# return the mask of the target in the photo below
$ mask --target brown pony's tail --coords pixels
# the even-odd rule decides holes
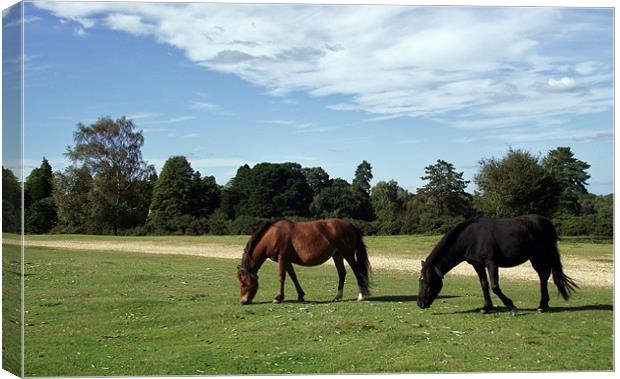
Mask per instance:
[[[571,278],[564,273],[563,270],[559,252],[557,246],[557,233],[553,227],[553,233],[555,237],[550,247],[551,257],[550,255],[553,281],[564,300],[568,301],[572,293],[579,288],[574,279]]]
[[[367,252],[366,247],[363,241],[363,236],[362,231],[358,228],[354,226],[356,233],[356,264],[358,272],[361,275],[362,289],[366,292],[365,295],[370,295],[369,287],[371,286],[370,279],[371,273],[372,271]]]

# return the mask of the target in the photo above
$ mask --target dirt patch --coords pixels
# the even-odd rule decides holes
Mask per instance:
[[[56,248],[61,249],[91,251],[95,250],[104,251],[133,252],[151,254],[166,254],[187,255],[227,259],[240,259],[243,246],[225,245],[209,243],[183,244],[170,244],[158,242],[139,241],[133,242],[121,242],[109,241],[101,242],[69,241],[39,241],[26,241],[26,246]],[[571,256],[563,256],[563,264],[565,273],[576,280],[578,284],[599,287],[612,287],[614,279],[613,270],[613,264],[596,259],[588,259]],[[425,257],[398,257],[375,254],[369,249],[370,262],[374,270],[393,270],[410,272],[417,276],[420,268],[420,260]],[[501,279],[509,279],[538,281],[538,276],[528,263],[517,267],[500,269]],[[469,264],[461,264],[451,271],[449,275],[470,276],[476,277],[476,273]],[[4,239],[3,243],[18,244],[20,241]]]
[[[26,246],[54,248],[72,250],[101,251],[132,252],[150,254],[187,255],[229,259],[240,259],[243,250],[243,246],[236,246],[213,244],[169,244],[158,242],[148,242],[144,241],[128,242],[116,242],[112,241],[98,242],[72,241],[39,241],[26,241]]]
[[[613,266],[608,263],[603,263],[587,259],[568,256],[562,258],[563,268],[565,274],[575,279],[578,284],[597,287],[612,287],[614,282]],[[373,267],[381,269],[405,271],[419,273],[420,265],[420,259],[401,258],[397,258],[381,256],[376,256],[370,259]],[[500,280],[504,279],[525,280],[539,282],[539,277],[529,263],[511,268],[500,268]],[[469,276],[478,277],[474,269],[469,264],[463,263],[450,271],[449,275]]]

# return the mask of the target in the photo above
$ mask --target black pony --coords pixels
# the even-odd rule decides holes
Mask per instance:
[[[557,247],[558,235],[553,225],[547,218],[537,215],[527,215],[512,218],[494,219],[481,217],[473,218],[458,225],[444,236],[422,264],[419,286],[418,307],[429,308],[441,289],[443,276],[457,265],[464,261],[472,265],[478,274],[483,291],[484,305],[480,312],[487,313],[491,311],[493,306],[489,291],[489,285],[486,270],[490,278],[492,291],[501,299],[513,316],[518,310],[513,303],[500,289],[498,267],[515,267],[529,260],[539,276],[541,297],[538,309],[541,312],[548,310],[549,295],[547,287],[547,282],[551,274],[559,292],[565,300],[569,299],[571,293],[578,287],[574,281],[563,273],[560,257]]]

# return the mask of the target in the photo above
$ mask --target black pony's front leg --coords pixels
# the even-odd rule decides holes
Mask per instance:
[[[279,292],[276,296],[273,301],[273,303],[281,303],[284,298],[284,289],[286,274],[286,267],[285,258],[281,255],[278,260],[279,266],[278,264],[279,270],[280,288]]]
[[[483,293],[484,301],[484,305],[482,309],[480,309],[480,313],[484,314],[488,314],[492,310],[493,306],[492,301],[489,290],[489,284],[486,271],[485,270],[484,265],[478,264],[474,264],[473,266],[477,273],[479,277],[480,282]]]
[[[510,311],[510,312],[514,317],[517,313],[517,309],[514,305],[511,299],[504,295],[499,286],[499,271],[497,265],[491,264],[487,266],[487,267],[492,287],[492,291],[501,299],[504,304]]]

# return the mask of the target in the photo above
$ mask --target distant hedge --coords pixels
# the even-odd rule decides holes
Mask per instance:
[[[270,220],[265,218],[246,216],[241,216],[233,220],[228,219],[223,213],[215,213],[208,218],[194,219],[176,219],[175,223],[182,224],[173,232],[167,233],[160,230],[156,233],[144,227],[121,230],[119,234],[124,235],[146,235],[150,234],[163,235],[250,235],[264,222]],[[362,231],[363,235],[398,235],[417,234],[440,235],[445,233],[466,219],[462,217],[444,217],[424,220],[417,223],[400,220],[383,220],[367,221],[354,219],[350,221]],[[560,236],[599,236],[607,239],[613,237],[613,219],[592,214],[583,216],[564,215],[553,218],[552,220]],[[309,221],[309,218],[293,217],[288,218],[295,221]]]

